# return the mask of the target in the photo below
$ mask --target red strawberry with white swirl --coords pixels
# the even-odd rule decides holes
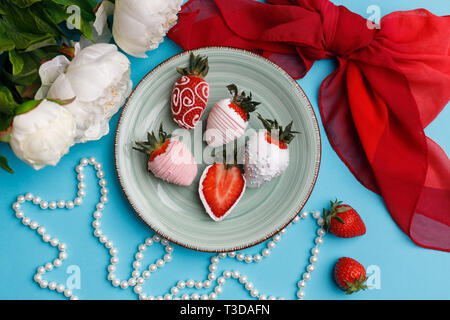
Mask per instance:
[[[209,71],[208,58],[191,53],[190,57],[189,66],[186,68],[177,68],[177,72],[181,74],[181,76],[175,84],[172,93],[171,104],[171,108],[174,120],[177,124],[186,129],[193,129],[200,119],[207,105],[209,94],[209,85],[204,79]]]
[[[260,103],[253,100],[251,91],[248,95],[243,91],[239,94],[237,86],[234,84],[227,85],[227,87],[232,96],[232,99],[223,99],[216,103],[212,109],[208,117],[207,129],[205,135],[206,142],[212,147],[218,147],[228,143],[244,135],[246,129],[250,118],[250,113],[253,112]]]

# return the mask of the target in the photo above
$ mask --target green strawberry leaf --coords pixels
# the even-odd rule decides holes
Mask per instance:
[[[0,168],[1,168],[6,171],[12,174],[14,173],[14,172],[9,165],[7,158],[1,155],[0,156]]]
[[[11,63],[12,67],[12,74],[15,76],[21,73],[22,70],[24,65],[24,61],[22,57],[20,56],[16,50],[13,50],[9,51],[9,59]]]
[[[42,0],[10,0],[10,2],[21,8],[26,8],[32,5],[37,2],[39,2]]]
[[[15,111],[16,115],[20,115],[26,113],[30,111],[36,107],[40,104],[42,100],[30,100],[28,101],[27,101],[18,106]]]

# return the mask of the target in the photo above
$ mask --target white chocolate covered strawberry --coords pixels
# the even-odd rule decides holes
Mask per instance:
[[[245,149],[245,161],[244,165],[246,182],[249,187],[258,187],[267,182],[281,175],[287,168],[289,164],[289,152],[288,145],[292,140],[296,131],[292,131],[292,121],[284,128],[275,120],[264,119],[261,115],[258,115],[266,130],[259,131],[252,136],[247,143]]]
[[[239,95],[237,86],[233,84],[226,86],[232,95],[232,99],[223,99],[216,103],[209,114],[205,136],[206,141],[210,147],[218,147],[228,143],[244,135],[246,129],[250,118],[250,113],[253,112],[260,103],[252,100],[252,93],[250,92],[248,96],[244,91]]]

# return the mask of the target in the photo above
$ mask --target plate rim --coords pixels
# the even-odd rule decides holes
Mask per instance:
[[[183,51],[174,55],[163,61],[153,68],[141,78],[131,92],[122,108],[117,124],[114,139],[114,163],[120,186],[125,197],[135,213],[149,228],[169,241],[174,243],[182,247],[196,251],[212,253],[220,253],[241,250],[249,248],[259,244],[271,238],[289,225],[302,210],[308,201],[316,184],[321,164],[322,154],[322,139],[317,116],[308,97],[296,80],[281,67],[268,59],[262,56],[247,50],[224,46],[207,46]],[[202,49],[234,50],[264,60],[286,75],[290,81],[294,84],[302,95],[307,101],[306,105],[310,110],[313,116],[313,125],[318,138],[318,156],[314,168],[314,176],[313,181],[303,202],[296,211],[296,214],[291,217],[286,224],[270,233],[262,239],[251,242],[240,246],[236,246],[229,248],[212,250],[212,249],[201,248],[181,242],[162,232],[158,231],[158,228],[154,226],[146,220],[138,209],[130,199],[125,189],[118,165],[118,136],[122,119],[131,98],[144,81],[160,68],[174,59],[179,57]]]

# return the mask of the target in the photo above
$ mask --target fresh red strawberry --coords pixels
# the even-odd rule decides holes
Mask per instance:
[[[207,58],[191,53],[190,57],[189,66],[186,68],[177,68],[177,72],[181,74],[181,76],[175,84],[172,92],[171,107],[174,121],[183,128],[188,129],[193,129],[200,119],[206,107],[209,94],[209,85],[204,79],[208,73],[209,69]]]
[[[288,168],[289,162],[289,153],[288,144],[295,138],[294,134],[298,132],[292,130],[292,121],[284,128],[275,120],[264,119],[259,113],[258,117],[264,125],[266,131],[261,130],[251,136],[246,146],[245,153],[245,176],[249,187],[258,187],[267,182],[279,176]]]
[[[369,287],[365,284],[367,280],[366,273],[365,269],[360,263],[353,259],[347,257],[343,257],[338,260],[335,266],[334,271],[334,276],[335,280],[341,289],[345,291],[347,294],[351,294],[360,290],[364,290]]]
[[[202,202],[207,212],[212,219],[216,221],[222,221],[235,207],[245,191],[246,183],[244,178],[240,170],[236,164],[215,163],[215,164],[208,166],[204,171],[200,180],[199,187],[199,194]]]
[[[250,117],[250,113],[253,112],[260,103],[252,100],[252,95],[251,91],[248,96],[244,91],[239,94],[237,86],[233,84],[227,85],[227,87],[232,96],[232,99],[224,99],[217,102],[212,109],[208,117],[207,129],[205,135],[205,139],[209,146],[216,147],[226,144],[243,136],[248,125],[248,121]]]
[[[360,236],[366,234],[366,228],[364,223],[358,213],[350,206],[342,203],[342,201],[336,201],[330,201],[330,210],[324,209],[323,213],[327,230],[331,233],[339,237],[346,238],[350,238]]]
[[[132,148],[148,155],[148,170],[152,172],[156,177],[178,185],[187,186],[193,182],[197,173],[197,165],[189,149],[181,142],[175,139],[171,139],[171,135],[163,131],[162,123],[159,129],[158,138],[154,132],[147,134],[147,141],[141,142],[136,142],[137,147]]]

